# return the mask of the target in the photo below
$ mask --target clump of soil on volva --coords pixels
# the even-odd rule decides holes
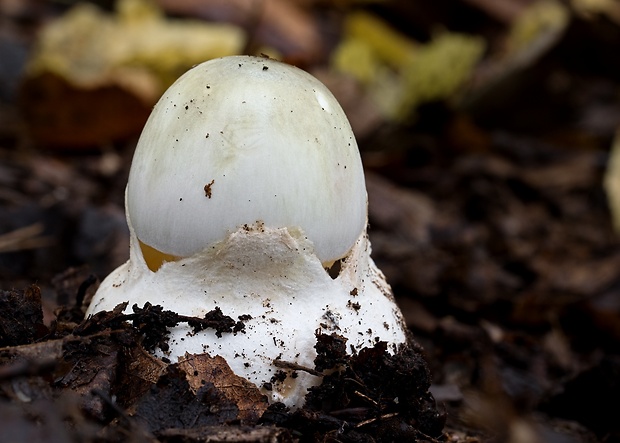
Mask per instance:
[[[386,342],[379,342],[372,348],[365,348],[353,356],[346,355],[346,338],[336,334],[328,335],[318,334],[316,347],[318,355],[315,361],[316,369],[327,370],[321,385],[311,388],[303,408],[292,413],[286,412],[281,404],[273,404],[263,417],[263,422],[289,428],[301,433],[311,441],[323,441],[327,436],[344,442],[434,441],[441,437],[445,418],[437,409],[434,399],[428,391],[430,384],[429,370],[421,354],[412,345],[404,346],[394,355],[388,354]]]

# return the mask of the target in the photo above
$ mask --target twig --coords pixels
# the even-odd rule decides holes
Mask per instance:
[[[297,370],[309,373],[309,374],[317,376],[323,376],[322,373],[313,369],[291,362],[284,361],[276,358],[273,362],[274,366],[284,369]]]
[[[355,389],[354,394],[355,394],[361,398],[364,399],[369,402],[375,406],[379,406],[377,402],[371,398],[360,392],[356,390]]]
[[[355,427],[358,428],[374,422],[378,420],[381,420],[391,418],[399,415],[399,412],[394,412],[396,413],[392,413],[386,414],[363,421],[357,424]]]
[[[7,233],[0,235],[0,253],[13,252],[30,249],[36,249],[50,246],[54,243],[54,239],[50,237],[38,236],[43,232],[44,228],[43,223],[35,223],[25,227],[19,228]]]

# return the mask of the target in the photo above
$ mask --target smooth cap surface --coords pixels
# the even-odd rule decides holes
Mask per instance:
[[[167,254],[189,256],[224,238],[241,226],[261,221],[268,227],[300,227],[314,245],[316,254],[323,263],[344,257],[366,225],[367,199],[361,160],[353,133],[344,112],[329,90],[310,74],[289,65],[269,59],[245,56],[235,56],[211,60],[195,67],[179,78],[159,100],[143,130],[134,155],[127,190],[127,210],[137,236],[142,242]]]

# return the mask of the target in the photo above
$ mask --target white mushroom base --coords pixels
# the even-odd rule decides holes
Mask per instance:
[[[272,376],[283,369],[273,364],[276,359],[314,369],[316,333],[336,333],[347,338],[347,352],[372,346],[379,341],[386,341],[391,353],[407,340],[403,319],[394,301],[390,288],[370,257],[370,246],[365,232],[359,237],[351,251],[344,260],[338,277],[332,280],[314,253],[312,245],[300,231],[286,228],[272,229],[259,224],[246,226],[231,234],[227,239],[185,259],[166,263],[155,273],[148,269],[133,231],[129,261],[103,280],[86,314],[112,309],[120,303],[129,302],[128,311],[134,303],[141,307],[148,302],[183,315],[201,317],[218,306],[225,315],[237,320],[239,316],[252,316],[245,322],[245,332],[223,333],[219,338],[211,328],[194,334],[185,323],[172,329],[166,356],[174,361],[187,353],[194,354],[206,353],[223,357],[234,372],[252,382],[274,401],[281,401],[293,408],[302,406],[308,388],[320,383],[320,378],[301,371],[281,382],[272,383],[272,390],[266,390],[263,385],[272,381]]]

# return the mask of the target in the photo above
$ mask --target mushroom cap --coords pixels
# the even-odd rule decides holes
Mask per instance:
[[[344,257],[364,230],[367,214],[367,197],[361,160],[353,132],[341,107],[328,89],[311,75],[295,67],[270,59],[246,56],[235,56],[211,60],[194,67],[175,82],[157,103],[143,130],[134,155],[127,188],[127,209],[137,237],[142,242],[164,253],[179,256],[190,256],[223,239],[240,227],[261,221],[269,228],[290,227],[300,228],[314,245],[316,255],[323,264]]]

